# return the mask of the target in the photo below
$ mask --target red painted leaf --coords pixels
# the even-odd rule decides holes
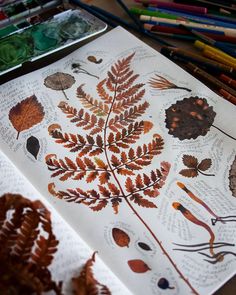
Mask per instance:
[[[133,259],[135,260],[129,260],[128,263],[129,266],[132,271],[136,273],[144,273],[150,270],[151,270],[147,264],[142,260],[138,259]]]
[[[123,247],[129,247],[130,239],[129,235],[124,231],[118,228],[113,228],[112,231],[112,235],[115,242],[118,246]]]

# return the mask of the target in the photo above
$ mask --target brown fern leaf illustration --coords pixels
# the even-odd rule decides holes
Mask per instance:
[[[180,87],[171,82],[162,76],[157,74],[155,74],[155,77],[151,78],[149,81],[150,86],[154,89],[162,90],[171,89],[180,89],[185,90],[189,92],[191,92],[191,90],[187,88],[183,87]]]
[[[96,89],[100,101],[94,99],[87,94],[79,87],[79,98],[82,104],[88,111],[82,109],[78,110],[64,102],[58,106],[69,120],[77,126],[79,135],[82,129],[87,132],[91,138],[82,135],[84,145],[96,145],[102,150],[98,157],[91,154],[93,147],[89,150],[89,158],[86,152],[72,155],[61,159],[55,154],[46,155],[46,162],[52,178],[57,177],[62,181],[81,180],[86,183],[84,187],[89,183],[94,184],[94,188],[84,191],[78,186],[74,188],[69,187],[64,190],[58,190],[53,182],[48,185],[49,192],[55,197],[87,206],[94,211],[99,211],[111,204],[115,214],[118,214],[121,204],[126,204],[150,233],[177,272],[190,288],[195,291],[174,263],[152,230],[145,222],[134,207],[157,208],[153,201],[159,195],[159,191],[164,184],[170,169],[170,164],[162,161],[160,169],[155,165],[155,169],[148,171],[148,167],[163,150],[164,142],[160,135],[154,134],[150,142],[138,145],[138,140],[146,133],[150,132],[153,126],[152,122],[140,120],[150,105],[142,99],[145,94],[144,84],[134,84],[139,76],[130,68],[134,53],[117,61],[107,73],[107,77],[98,83]],[[64,145],[64,139],[59,139],[58,144]],[[95,134],[103,139],[96,142]],[[105,115],[98,119],[96,114],[101,113]],[[125,180],[125,187],[121,184]],[[142,172],[144,168],[146,173]]]
[[[96,295],[111,295],[111,293],[107,286],[98,282],[95,278],[92,269],[93,265],[95,262],[95,256],[96,252],[94,252],[91,258],[87,261],[82,270],[79,276],[75,278],[72,278],[73,290],[75,295],[83,295],[87,294]]]
[[[0,199],[0,242],[1,246],[0,251],[0,276],[1,280],[0,285],[1,295],[9,294],[10,289],[12,294],[41,294],[50,290],[54,290],[56,294],[61,294],[61,283],[55,283],[52,279],[50,271],[47,267],[51,265],[53,259],[53,255],[57,250],[58,242],[53,233],[50,217],[50,213],[40,201],[31,201],[20,195],[10,194],[5,194]]]

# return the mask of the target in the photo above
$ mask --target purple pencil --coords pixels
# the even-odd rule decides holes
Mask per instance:
[[[207,13],[207,9],[208,8],[204,7],[189,5],[181,4],[170,2],[165,2],[157,0],[136,0],[134,1],[140,3],[144,4],[148,4],[152,5],[156,7],[163,8],[172,9],[177,11],[181,11],[194,13],[201,14],[205,14]]]

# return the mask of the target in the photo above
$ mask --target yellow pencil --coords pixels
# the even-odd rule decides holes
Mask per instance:
[[[236,62],[229,61],[228,59],[221,55],[220,55],[216,52],[211,51],[211,50],[206,49],[202,52],[203,56],[204,56],[211,59],[223,64],[226,65],[230,66],[234,69],[236,69]]]
[[[227,54],[220,50],[206,44],[200,41],[196,40],[194,43],[194,46],[199,49],[203,51],[203,54],[206,50],[208,52],[212,52],[213,55],[221,56],[224,60],[224,61],[227,60],[232,63],[236,65],[236,59]]]

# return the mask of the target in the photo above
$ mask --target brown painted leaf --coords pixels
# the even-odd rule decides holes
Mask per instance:
[[[183,158],[182,159],[185,166],[189,168],[197,168],[198,164],[198,162],[197,158],[193,157],[195,156],[187,155],[183,155]]]
[[[178,173],[184,176],[185,177],[193,178],[198,176],[198,171],[195,169],[183,169]]]
[[[211,167],[212,163],[211,159],[207,158],[207,159],[202,160],[198,166],[198,169],[202,171],[206,171],[207,170]]]
[[[125,232],[122,230],[118,228],[113,228],[112,231],[112,235],[114,240],[118,246],[123,247],[129,247],[130,239],[129,235]]]
[[[134,259],[136,260],[129,260],[128,263],[129,266],[132,271],[136,273],[144,273],[148,271],[149,270],[151,270],[147,264],[142,260],[138,259]]]
[[[9,119],[13,126],[16,130],[18,132],[17,135],[17,139],[18,139],[20,132],[30,129],[30,128],[39,123],[43,120],[45,114],[44,111],[43,106],[38,101],[36,96],[34,95],[33,95],[25,99],[10,109],[9,114]]]
[[[109,167],[100,159],[100,158],[94,157],[94,159],[98,167],[105,170]]]

